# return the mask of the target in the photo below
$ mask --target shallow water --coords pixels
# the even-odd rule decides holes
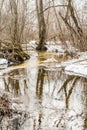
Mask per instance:
[[[87,128],[87,79],[82,77],[78,77],[66,75],[64,72],[62,68],[56,68],[55,64],[59,64],[58,63],[54,61],[55,62],[48,62],[48,59],[52,59],[54,58],[54,54],[49,55],[49,53],[38,53],[40,54],[35,53],[34,55],[30,54],[32,55],[30,60],[25,62],[25,63],[15,67],[11,67],[7,69],[6,74],[4,71],[4,76],[0,76],[0,89],[2,89],[6,91],[6,92],[10,92],[15,98],[19,98],[23,103],[22,105],[21,103],[21,111],[22,109],[29,113],[29,117],[19,126],[17,125],[18,120],[12,122],[15,124],[11,127],[5,123],[5,127],[4,124],[4,118],[1,122],[0,126],[1,130],[86,130]]]

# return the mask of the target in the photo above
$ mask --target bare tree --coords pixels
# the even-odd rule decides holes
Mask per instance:
[[[11,56],[8,56],[8,59],[14,61],[23,61],[28,58],[30,57],[22,50],[22,49],[19,38],[19,34],[18,30],[19,32],[18,28],[19,30],[18,25],[19,25],[18,20],[18,7],[17,9],[18,5],[18,1],[14,0],[9,0],[11,9],[11,14],[12,20],[11,18],[12,22],[11,20],[11,25],[10,29],[11,31],[12,45],[10,47],[10,52],[13,52],[9,55]],[[25,24],[22,24],[22,27],[20,33],[20,37],[22,32],[23,31],[24,25]],[[8,48],[9,50],[9,47]]]
[[[47,50],[46,46],[45,48],[46,36],[46,26],[44,17],[43,6],[43,0],[36,0],[36,7],[38,20],[39,32],[39,43],[36,49],[37,50],[39,50],[44,51],[42,50]]]
[[[82,31],[81,24],[79,22],[79,17],[78,19],[77,14],[74,7],[72,3],[72,0],[67,0],[68,4],[67,5],[67,9],[65,17],[64,15],[63,17],[62,13],[59,13],[62,19],[69,30],[72,34],[72,36],[73,36],[75,41],[75,45],[82,51],[85,51],[87,49],[86,44],[86,40],[84,36],[83,29]],[[73,26],[72,24],[73,22]]]
[[[5,0],[1,0],[0,3],[0,32],[2,30],[1,27],[1,13],[4,1]]]
[[[11,31],[12,35],[12,43],[15,44],[18,42],[18,27],[17,29],[18,25],[17,22],[18,24],[18,15],[17,8],[17,4],[15,0],[9,0],[10,2],[11,9],[12,19],[12,25],[11,23],[12,27],[12,33]]]
[[[0,3],[0,33],[3,29],[1,27],[1,13],[4,1],[5,0],[1,0]],[[0,43],[0,49],[1,47],[1,41]]]

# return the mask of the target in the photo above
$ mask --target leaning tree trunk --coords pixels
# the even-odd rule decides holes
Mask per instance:
[[[46,35],[46,28],[44,16],[43,7],[43,0],[36,0],[36,7],[38,20],[39,32],[39,43],[36,49],[37,50],[43,51],[48,49],[45,47]]]
[[[72,0],[68,0],[67,10],[65,18],[64,15],[63,17],[61,13],[59,13],[59,14],[66,25],[67,27],[74,36],[75,37],[76,47],[82,51],[83,51],[87,50],[86,43],[86,39],[84,35],[83,31],[80,25],[79,24],[78,19],[76,15],[75,10],[72,4]],[[69,23],[68,15],[72,20],[73,22],[75,27],[72,26],[71,23]]]
[[[12,31],[11,29],[12,37],[12,45],[13,45],[12,49],[11,53],[12,51],[12,55],[7,57],[9,58],[8,59],[12,60],[13,61],[20,61],[18,62],[23,61],[29,58],[29,54],[28,56],[22,49],[21,45],[19,41],[18,28],[18,13],[16,0],[9,0],[10,2],[12,17],[12,26],[11,24]],[[9,57],[13,56],[12,57],[12,58]],[[9,49],[11,50],[11,48]]]

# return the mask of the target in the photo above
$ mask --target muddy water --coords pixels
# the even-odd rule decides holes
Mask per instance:
[[[62,68],[56,68],[55,64],[59,64],[56,61],[52,62],[54,55],[51,54],[51,55],[44,53],[37,54],[37,53],[32,56],[30,60],[26,62],[25,63],[15,67],[11,67],[10,66],[9,71],[7,71],[5,75],[0,77],[0,88],[5,90],[6,92],[10,92],[15,98],[19,98],[22,102],[21,107],[22,105],[21,110],[26,110],[24,111],[29,112],[29,116],[19,127],[18,124],[17,120],[12,122],[15,124],[11,127],[11,120],[9,125],[4,124],[2,120],[0,126],[1,130],[86,130],[87,128],[87,79],[82,77],[78,77],[66,75],[63,70]]]

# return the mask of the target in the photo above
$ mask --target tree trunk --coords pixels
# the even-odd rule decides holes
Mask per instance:
[[[1,14],[4,1],[5,0],[1,0],[0,3],[0,34],[3,29],[1,27]],[[0,50],[1,48],[1,41],[0,43]]]
[[[18,60],[23,61],[29,58],[29,55],[28,55],[23,51],[19,40],[18,29],[18,13],[16,0],[9,0],[10,2],[12,17],[12,27],[11,25],[12,31],[11,29],[12,37],[12,46],[14,46],[10,49],[12,49],[11,53],[12,51],[12,59],[13,61],[17,60],[20,61]]]
[[[43,0],[36,0],[36,7],[38,20],[39,34],[39,43],[36,49],[37,50],[43,51],[48,49],[45,47],[46,35],[46,28],[44,16],[43,7]]]
[[[72,4],[72,0],[68,0],[68,3],[66,15],[65,17],[60,14],[62,13],[59,13],[59,14],[66,25],[69,30],[70,30],[71,34],[73,34],[75,38],[73,39],[75,39],[75,43],[76,47],[82,51],[83,51],[87,50],[86,44],[86,40],[82,29],[79,23],[78,17],[77,17],[75,13],[75,9]],[[69,23],[68,16],[71,18],[74,24],[74,28],[71,24],[72,23]]]

